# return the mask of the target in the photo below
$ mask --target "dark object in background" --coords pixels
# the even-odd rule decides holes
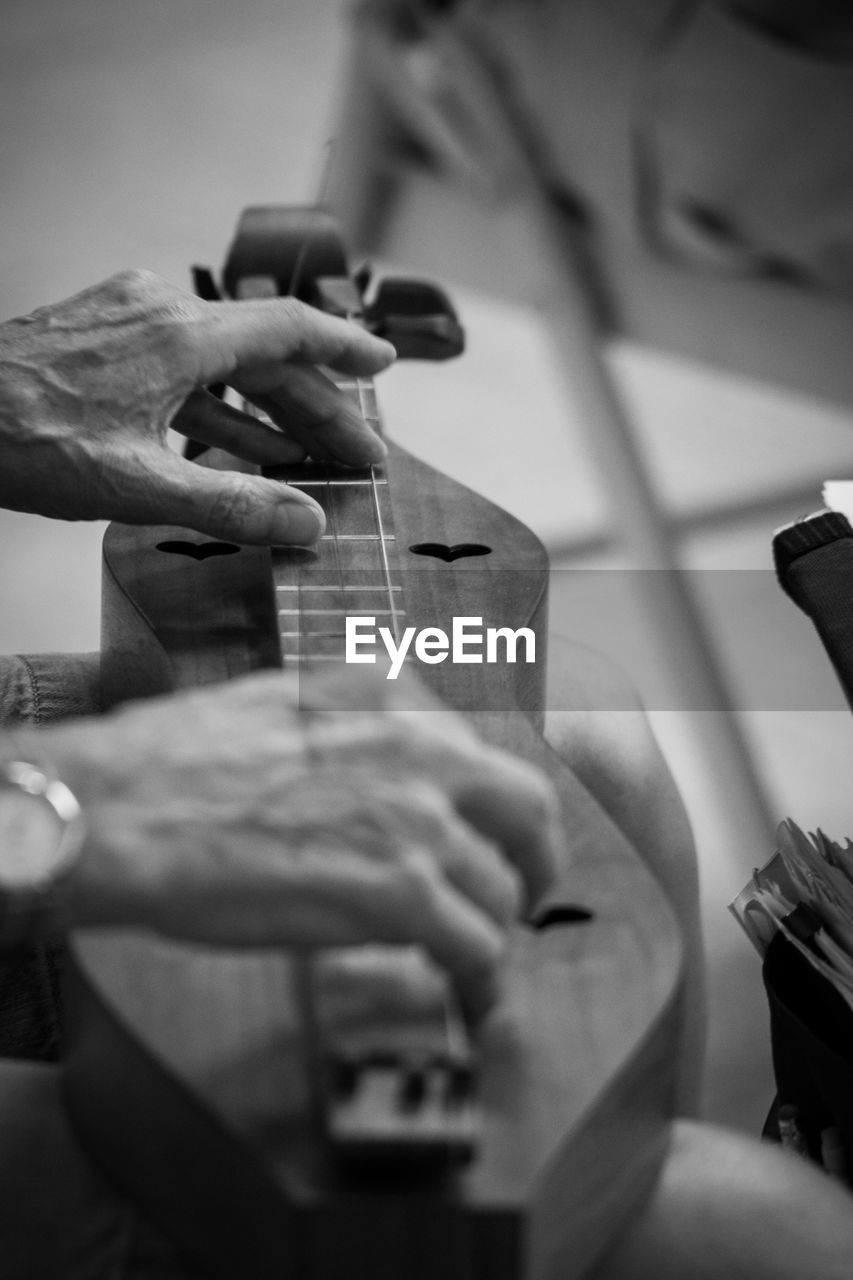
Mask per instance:
[[[821,1136],[836,1130],[849,1169],[853,1167],[853,1011],[833,988],[781,934],[777,934],[768,948],[762,970],[770,1008],[773,1061],[779,1101],[796,1107],[797,1121],[811,1157],[821,1162]],[[826,510],[779,531],[773,541],[774,558],[781,588],[813,621],[849,702],[853,708],[853,529],[844,515]],[[767,1136],[778,1137],[778,1111],[774,1106],[765,1129]]]
[[[768,1118],[764,1136],[779,1140],[779,1112],[784,1105],[794,1109],[797,1126],[813,1161],[822,1164],[822,1138],[828,1133],[836,1130],[848,1170],[853,1169],[853,1013],[842,998],[781,933],[776,935],[768,948],[762,971],[770,1012],[772,1054],[778,1101]]]
[[[773,541],[773,553],[778,578],[783,590],[812,620],[834,667],[848,702],[853,708],[853,529],[845,516],[837,512],[825,511],[793,524],[778,532]]]

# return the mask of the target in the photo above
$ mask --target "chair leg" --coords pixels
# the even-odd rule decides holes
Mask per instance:
[[[673,676],[677,705],[696,709],[692,717],[745,848],[757,857],[772,847],[775,824],[765,788],[740,725],[727,682],[676,552],[674,537],[630,421],[604,357],[604,337],[600,320],[601,288],[570,221],[557,205],[516,118],[496,99],[492,106],[493,122],[503,118],[507,150],[515,156],[518,181],[516,189],[541,271],[534,294],[547,301],[551,331],[567,395],[578,403],[590,453],[607,496],[615,530],[637,571],[650,570],[637,597],[649,616]],[[387,230],[397,183],[400,138],[412,135],[403,124],[405,105],[402,96],[395,107],[393,75],[384,93],[383,76],[392,65],[368,24],[356,30],[344,138],[336,166],[335,200],[356,249],[378,248]]]
[[[645,572],[637,595],[658,637],[658,643],[670,667],[678,705],[688,708],[746,848],[756,858],[772,850],[775,827],[771,804],[739,722],[730,689],[675,548],[675,540],[630,421],[604,357],[604,342],[597,316],[599,303],[589,286],[589,266],[562,214],[550,205],[546,193],[531,189],[525,197],[531,231],[541,248],[542,269],[541,296],[549,300],[549,324],[567,394],[578,403],[588,447],[606,495],[616,533],[636,570]]]

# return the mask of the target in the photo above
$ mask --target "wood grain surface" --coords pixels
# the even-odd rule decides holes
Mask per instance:
[[[296,1275],[326,1280],[355,1276],[509,1280],[582,1277],[651,1184],[665,1147],[677,1038],[680,944],[670,910],[628,843],[538,735],[544,663],[512,672],[446,663],[429,669],[430,683],[450,705],[467,707],[483,736],[540,764],[555,778],[565,811],[566,869],[551,901],[589,909],[588,923],[516,928],[501,1002],[477,1032],[483,1133],[475,1163],[431,1177],[348,1178],[330,1159],[319,1128],[294,973],[300,962],[285,953],[231,953],[112,933],[79,935],[70,994],[73,1035],[65,1078],[69,1109],[82,1140],[107,1170],[171,1236],[198,1273],[215,1277]],[[157,549],[164,541],[201,538],[185,530],[112,527],[105,545],[104,650],[108,686],[119,698],[216,680],[275,662],[267,553],[245,549],[200,560]],[[534,627],[544,642],[547,564],[535,538],[512,518],[394,448],[389,460],[396,548],[409,625],[434,625],[459,613]],[[452,563],[411,554],[409,546],[439,537],[448,544],[473,540],[490,545],[492,554]],[[305,583],[314,555],[322,567],[323,549],[293,553],[289,569]]]

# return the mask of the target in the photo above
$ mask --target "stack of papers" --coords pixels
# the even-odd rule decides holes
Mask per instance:
[[[846,516],[849,521],[853,524],[853,481],[847,480],[827,480],[823,486],[822,495],[826,507]]]
[[[750,881],[729,906],[762,957],[773,936],[779,931],[795,946],[813,967],[825,977],[853,1010],[853,844],[848,840],[843,847],[820,832],[808,836],[789,818],[778,828],[776,853],[764,867],[754,872]]]

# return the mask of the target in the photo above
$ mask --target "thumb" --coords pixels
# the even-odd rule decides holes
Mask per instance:
[[[325,518],[322,508],[309,496],[283,482],[240,472],[220,471],[201,466],[172,454],[165,466],[158,469],[155,520],[184,526],[212,536],[237,543],[271,545],[308,545],[317,540],[325,530]]]

